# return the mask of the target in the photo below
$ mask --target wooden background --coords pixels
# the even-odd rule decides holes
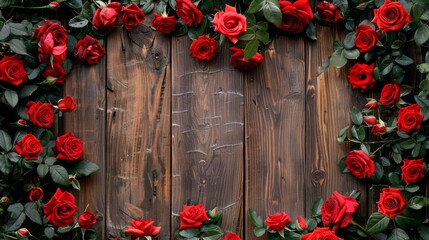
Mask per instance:
[[[331,68],[321,76],[316,73],[332,51],[332,41],[341,38],[341,32],[327,27],[318,27],[318,42],[309,41],[303,36],[278,35],[262,52],[266,60],[256,71],[242,72],[232,68],[229,62],[230,52],[226,47],[219,50],[215,60],[208,62],[195,61],[189,54],[189,41],[186,37],[172,38],[153,31],[144,24],[129,33],[119,29],[112,33],[107,40],[107,56],[96,66],[79,65],[67,80],[65,86],[65,95],[73,96],[79,105],[75,112],[65,115],[65,130],[72,131],[85,142],[85,158],[96,162],[102,169],[83,183],[78,205],[84,208],[88,203],[99,219],[96,228],[102,239],[110,239],[119,235],[132,217],[153,218],[162,229],[159,239],[170,239],[178,225],[178,214],[188,199],[203,203],[208,210],[218,206],[224,213],[223,230],[237,233],[245,239],[253,239],[253,227],[247,214],[249,208],[256,210],[262,217],[283,210],[294,219],[299,215],[309,217],[312,203],[318,197],[328,198],[335,190],[345,195],[356,189],[363,191],[360,212],[367,212],[367,188],[348,175],[341,175],[336,164],[348,151],[348,146],[336,144],[337,132],[350,122],[349,111],[354,104],[363,103],[360,95],[351,91],[344,71]]]

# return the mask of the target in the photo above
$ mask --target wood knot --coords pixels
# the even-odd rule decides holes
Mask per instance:
[[[318,185],[316,184],[322,185],[326,176],[326,172],[322,170],[316,170],[312,172],[311,177],[313,184]]]
[[[151,59],[153,64],[153,68],[156,68],[154,69],[159,70],[165,63],[166,65],[166,58],[165,58],[160,50],[154,50],[151,54]]]
[[[130,32],[129,36],[133,43],[141,47],[141,48],[146,47],[150,47],[152,44],[153,38],[153,34],[150,28],[147,26],[143,24],[140,24]]]

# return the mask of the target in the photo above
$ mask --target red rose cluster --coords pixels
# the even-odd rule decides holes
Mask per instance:
[[[145,16],[141,9],[134,3],[133,3],[126,7],[124,7],[118,2],[112,2],[103,8],[97,9],[94,14],[92,20],[93,27],[98,31],[109,31],[115,28],[119,25],[119,18],[127,30],[132,30],[139,24],[145,20]]]

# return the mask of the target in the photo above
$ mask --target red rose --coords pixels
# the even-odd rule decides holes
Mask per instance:
[[[59,9],[60,7],[60,3],[58,2],[53,1],[49,3],[49,6],[52,11],[55,11]]]
[[[378,103],[375,99],[371,98],[367,98],[367,100],[366,98],[367,102],[365,106],[365,107],[373,110],[377,109],[378,105]]]
[[[17,230],[17,233],[23,237],[28,238],[30,235],[30,233],[28,229],[24,228],[19,228],[21,229]]]
[[[57,62],[54,62],[53,65],[48,64],[42,73],[42,77],[50,82],[57,84],[57,85],[62,84],[63,84],[67,76],[65,70],[62,65]]]
[[[322,206],[321,212],[322,216],[322,222],[325,227],[331,227],[333,231],[335,231],[340,228],[346,228],[353,219],[352,214],[355,213],[359,205],[357,201],[352,197],[344,196],[337,192],[334,192],[333,194]]]
[[[371,133],[375,135],[375,136],[379,136],[385,134],[386,130],[386,126],[383,124],[377,124],[373,125],[373,126],[371,130]]]
[[[134,29],[137,25],[144,21],[145,17],[143,11],[139,8],[137,4],[133,3],[128,6],[121,9],[123,10],[120,13],[120,17],[123,24],[128,31],[130,31]]]
[[[64,27],[58,23],[50,20],[46,20],[43,25],[35,30],[33,37],[39,39],[38,46],[39,44],[38,53],[38,58],[39,62],[44,63],[48,62],[52,56],[54,62],[58,62],[59,64],[63,64],[65,60],[67,52],[67,40],[68,36]]]
[[[237,235],[233,233],[228,233],[222,238],[220,239],[223,240],[241,240],[241,238]]]
[[[299,216],[298,215],[296,222],[296,229],[301,232],[306,230],[308,226],[306,221],[303,217]]]
[[[8,56],[4,56],[0,61],[0,81],[8,83],[12,85],[17,86],[22,83],[27,81],[27,73],[24,67],[24,61],[19,59],[18,55],[14,55],[10,57]]]
[[[80,139],[75,137],[72,133],[68,132],[67,133],[61,136],[57,137],[56,141],[56,145],[52,148],[57,154],[56,159],[61,160],[72,162],[79,160],[82,157],[83,153],[83,143]]]
[[[62,112],[71,112],[76,108],[76,104],[74,100],[69,95],[58,101],[58,109]]]
[[[397,125],[398,131],[406,132],[410,132],[415,130],[419,130],[424,117],[420,112],[420,106],[416,104],[412,104],[412,105],[405,107],[399,109],[397,120]]]
[[[419,180],[424,178],[424,167],[423,158],[422,158],[414,160],[404,159],[403,162],[404,163],[401,167],[402,172],[401,176],[402,180],[408,184],[414,183],[419,181]]]
[[[275,231],[280,231],[284,229],[291,221],[290,217],[285,213],[284,212],[280,212],[273,215],[269,215],[265,221],[264,220],[264,224],[269,228],[267,229]]]
[[[411,22],[411,18],[408,12],[403,7],[400,2],[393,2],[390,0],[386,0],[383,5],[381,5],[379,9],[374,9],[374,17],[371,23],[373,23],[384,33],[398,30],[402,29],[405,24]]]
[[[202,224],[203,223],[209,219],[206,213],[206,211],[203,204],[198,204],[200,205],[191,206],[183,205],[183,210],[180,214],[180,230],[190,228],[199,228]]]
[[[29,200],[32,202],[34,202],[42,199],[44,195],[43,189],[39,187],[31,187],[28,191],[29,196]]]
[[[225,4],[225,12],[221,11],[216,13],[212,22],[215,28],[214,31],[218,32],[222,34],[232,42],[235,44],[238,40],[237,36],[245,32],[247,27],[246,17],[244,15],[237,13],[236,8]]]
[[[282,21],[278,28],[288,33],[297,34],[303,31],[303,30],[309,23],[313,18],[313,13],[310,6],[308,0],[299,0],[292,2],[284,0],[279,1],[282,17]]]
[[[46,217],[49,222],[58,227],[64,227],[69,225],[74,222],[74,214],[76,213],[77,207],[75,204],[75,198],[71,193],[67,192],[63,192],[58,188],[55,193],[53,197],[45,204],[43,210]]]
[[[399,101],[400,97],[400,86],[397,84],[385,84],[381,92],[380,101],[381,104],[385,106],[389,106],[395,104]]]
[[[154,16],[153,20],[152,20],[150,25],[154,28],[155,28],[155,30],[165,34],[171,34],[174,30],[175,32],[175,27],[178,22],[175,18],[174,16],[163,16],[155,13]]]
[[[158,226],[154,226],[154,221],[152,220],[131,220],[130,223],[131,225],[124,231],[134,237],[141,238],[142,238],[146,236],[150,236],[154,237],[160,233],[161,227]]]
[[[248,70],[256,68],[262,63],[264,58],[261,54],[257,52],[254,56],[247,60],[245,60],[244,55],[244,50],[236,48],[237,47],[230,47],[230,49],[233,53],[231,57],[231,63],[234,68],[237,68],[243,70]]]
[[[399,215],[403,214],[405,209],[407,208],[408,204],[404,197],[402,196],[401,191],[400,189],[390,188],[383,188],[383,190],[381,194],[380,195],[380,199],[377,203],[378,209],[378,211],[386,216],[391,219]]]
[[[363,92],[368,89],[372,89],[375,82],[375,80],[373,76],[374,63],[370,65],[366,64],[362,64],[356,63],[350,68],[348,78],[351,85],[353,89],[360,89],[362,93]]]
[[[111,2],[105,8],[101,9],[97,9],[94,14],[92,19],[92,23],[94,28],[99,31],[109,31],[118,26],[118,18],[119,14],[122,9],[122,5],[118,2]]]
[[[39,155],[43,152],[43,148],[39,140],[34,135],[30,134],[26,134],[15,146],[15,150],[19,155],[23,157],[28,161],[33,160],[37,160]]]
[[[179,17],[183,20],[183,22],[189,26],[192,26],[200,24],[202,20],[202,13],[197,7],[191,0],[176,0],[176,12]]]
[[[381,35],[374,30],[374,29],[367,25],[362,24],[356,27],[356,37],[355,44],[358,49],[361,53],[366,52],[372,49],[376,46],[380,36]]]
[[[215,55],[216,47],[218,42],[214,39],[210,38],[205,35],[202,35],[198,37],[198,39],[193,41],[190,46],[190,52],[192,56],[196,59],[201,60],[208,60],[212,59]]]
[[[78,218],[79,227],[83,229],[88,229],[92,227],[96,222],[96,217],[93,213],[85,211],[81,214],[80,215]]]
[[[301,237],[300,240],[342,240],[342,239],[336,236],[334,231],[332,231],[328,228],[323,228],[317,227],[313,232],[309,233],[306,234]]]
[[[28,114],[30,122],[38,127],[43,128],[50,128],[52,125],[54,120],[54,116],[53,105],[48,103],[43,103],[39,101],[36,103],[32,101],[29,101],[26,106],[25,111],[26,114]]]
[[[352,150],[354,151],[350,151],[345,160],[346,167],[350,172],[352,175],[360,179],[367,178],[368,178],[374,175],[375,171],[375,165],[372,159],[374,157],[370,157],[361,150]]]
[[[79,62],[85,62],[88,64],[94,64],[98,63],[101,58],[105,55],[105,51],[98,41],[90,36],[86,34],[85,38],[78,41],[74,49],[74,56],[76,57],[76,61]]]
[[[367,116],[362,119],[366,122],[364,123],[366,123],[371,126],[376,124],[377,120],[375,116]]]
[[[320,3],[319,3],[316,8],[317,16],[323,21],[329,23],[335,23],[339,21],[342,17],[337,6],[331,3],[324,1]]]

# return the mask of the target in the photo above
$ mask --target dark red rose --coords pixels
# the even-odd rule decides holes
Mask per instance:
[[[390,188],[383,188],[383,190],[381,194],[380,195],[380,199],[377,203],[378,208],[378,212],[382,213],[383,214],[389,218],[392,219],[398,215],[399,215],[403,214],[405,209],[408,207],[408,203],[402,195],[400,189]]]
[[[424,172],[424,160],[425,159],[422,158],[413,160],[408,159],[404,159],[403,162],[403,166],[401,166],[402,173],[401,176],[402,180],[406,183],[409,184],[417,182],[425,177]]]
[[[306,230],[308,226],[307,223],[307,222],[303,217],[299,216],[298,215],[296,222],[296,229],[301,232]]]
[[[152,220],[130,220],[130,226],[124,231],[134,237],[141,238],[145,237],[146,236],[150,236],[154,237],[160,233],[161,227],[157,226],[154,226],[154,221]]]
[[[374,110],[378,108],[378,103],[375,99],[371,98],[367,98],[367,100],[366,98],[367,102],[365,106],[367,108]]]
[[[128,6],[121,9],[123,10],[120,13],[120,17],[123,24],[128,31],[129,31],[133,30],[136,26],[145,20],[145,16],[143,12],[138,6],[137,4],[133,3]]]
[[[28,114],[30,122],[38,127],[43,128],[50,128],[52,125],[54,120],[54,116],[53,105],[48,103],[43,103],[39,101],[36,103],[32,101],[29,101],[26,106],[25,111],[26,114]]]
[[[56,145],[52,148],[57,154],[56,158],[59,160],[65,160],[63,161],[73,162],[77,161],[82,158],[83,152],[83,143],[80,139],[75,137],[72,133],[68,132],[67,133],[61,136],[57,137],[56,141]]]
[[[28,161],[33,160],[37,160],[39,156],[43,151],[43,148],[39,140],[32,134],[26,134],[15,146],[15,151],[26,160]]]
[[[196,59],[201,60],[208,60],[212,59],[215,55],[216,53],[217,41],[214,39],[210,38],[205,35],[202,35],[198,37],[198,39],[193,41],[190,46],[190,52],[192,56]]]
[[[59,64],[63,64],[65,60],[67,52],[67,42],[68,36],[64,27],[58,23],[50,20],[46,20],[43,25],[35,30],[33,37],[39,40],[38,45],[39,45],[38,52],[38,58],[39,62],[44,63],[48,62],[52,55],[53,61]]]
[[[75,197],[71,193],[67,192],[63,192],[58,188],[54,195],[44,206],[43,210],[46,217],[49,222],[58,227],[64,227],[69,225],[74,222],[74,214],[76,213],[77,207],[75,204]]]
[[[356,37],[355,44],[358,49],[361,53],[366,52],[372,49],[376,46],[380,36],[381,35],[374,30],[374,29],[367,25],[362,24],[356,27]]]
[[[233,233],[228,233],[222,238],[220,239],[223,240],[241,240],[241,238],[237,235]]]
[[[230,47],[230,49],[233,53],[231,57],[231,63],[234,68],[237,68],[243,70],[248,70],[256,68],[262,63],[264,58],[263,57],[260,53],[256,53],[254,56],[247,60],[245,60],[244,55],[244,50],[234,47]]]
[[[17,230],[17,233],[21,236],[27,238],[30,236],[30,233],[28,229],[24,228],[19,228],[21,229]]]
[[[278,28],[288,33],[295,34],[301,33],[313,18],[313,13],[310,6],[308,0],[298,0],[293,2],[285,0],[279,1],[282,17],[282,21]]]
[[[216,13],[212,22],[215,28],[214,31],[218,32],[222,34],[234,44],[238,42],[238,38],[237,36],[245,32],[247,27],[246,17],[244,15],[237,13],[236,8],[225,4],[225,11],[221,11]]]
[[[374,17],[371,22],[375,24],[383,33],[395,31],[402,29],[405,24],[411,22],[411,18],[408,12],[403,7],[400,2],[393,2],[390,0],[386,0],[383,5],[381,5],[379,9],[374,9]]]
[[[301,237],[300,240],[342,240],[342,239],[336,236],[334,231],[332,231],[328,228],[324,228],[318,227],[313,232],[309,233],[306,234]]]
[[[176,25],[178,22],[175,18],[174,16],[163,16],[155,13],[154,16],[154,17],[150,24],[155,30],[165,34],[171,34],[175,29]]]
[[[381,92],[380,101],[381,104],[385,106],[389,106],[395,104],[399,101],[400,97],[400,86],[397,84],[385,84]]]
[[[24,66],[24,61],[19,59],[17,54],[12,56],[4,56],[0,61],[0,81],[8,83],[12,85],[17,86],[22,83],[27,81],[27,73]]]
[[[44,195],[44,192],[42,188],[38,187],[31,187],[28,191],[29,196],[29,200],[32,202],[34,202],[42,199]]]
[[[331,3],[324,1],[320,3],[319,3],[316,8],[317,16],[323,21],[329,23],[335,23],[339,21],[342,17],[337,6]]]
[[[105,55],[105,51],[98,41],[90,36],[86,34],[85,38],[78,41],[74,49],[74,56],[76,57],[76,61],[79,62],[85,62],[88,64],[94,64],[98,63],[101,58]]]
[[[385,134],[386,130],[386,126],[383,124],[377,124],[373,125],[373,126],[371,130],[372,131],[370,132],[376,136],[380,136],[384,134]]]
[[[421,107],[420,106],[416,104],[412,104],[412,105],[405,107],[400,108],[398,114],[397,121],[397,125],[398,131],[407,132],[407,133],[412,131],[419,130],[424,117],[420,112]]]
[[[321,212],[322,216],[322,222],[325,227],[331,227],[333,231],[335,231],[340,228],[346,228],[353,219],[352,213],[355,213],[359,205],[355,198],[348,196],[344,196],[337,192],[334,192],[333,194],[322,206]]]
[[[76,108],[76,104],[74,100],[69,96],[65,96],[64,98],[59,100],[58,103],[58,109],[62,112],[71,112]]]
[[[202,20],[202,13],[197,7],[191,0],[176,0],[176,12],[179,17],[183,20],[183,22],[189,26],[194,26],[200,24]]]
[[[280,231],[284,229],[292,220],[290,218],[287,214],[283,212],[280,212],[273,215],[269,215],[265,221],[264,220],[264,224],[269,228],[267,229],[275,231]]]
[[[79,227],[83,229],[89,229],[95,224],[97,220],[96,221],[96,217],[93,213],[86,211],[79,215],[78,219]]]
[[[183,210],[180,214],[180,230],[190,228],[199,228],[202,224],[203,223],[209,219],[206,213],[206,211],[203,204],[198,204],[200,205],[191,206],[183,205]]]
[[[360,179],[367,178],[368,178],[374,175],[375,171],[375,165],[372,159],[374,157],[370,157],[361,150],[354,150],[350,151],[345,160],[346,167],[350,172],[352,175]]]
[[[58,85],[63,84],[67,76],[65,70],[62,65],[55,61],[53,65],[48,64],[42,73],[42,77],[50,83],[54,83]]]
[[[364,64],[356,63],[350,68],[348,78],[351,85],[353,89],[360,89],[362,93],[363,92],[368,89],[372,89],[375,82],[373,75],[374,64],[368,65],[369,64]]]
[[[363,118],[364,122],[371,126],[376,124],[377,120],[375,116],[367,116]]]
[[[118,2],[111,2],[105,8],[101,9],[97,9],[94,14],[92,19],[92,23],[94,28],[99,31],[109,31],[118,26],[118,18],[119,14],[122,9],[122,5]]]

